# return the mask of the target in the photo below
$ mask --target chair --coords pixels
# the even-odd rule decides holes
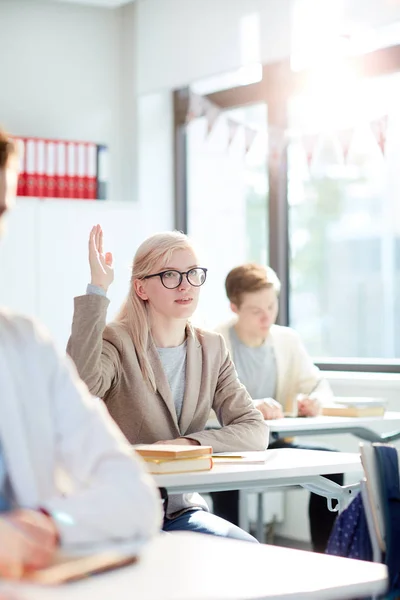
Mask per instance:
[[[365,477],[361,484],[361,492],[373,553],[373,561],[387,564],[389,570],[390,588],[390,594],[387,598],[400,598],[400,572],[399,557],[400,553],[399,522],[400,488],[398,478],[398,457],[397,450],[380,444],[360,443],[360,449],[361,459],[364,471]]]

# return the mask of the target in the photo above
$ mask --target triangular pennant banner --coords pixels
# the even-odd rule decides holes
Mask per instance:
[[[229,118],[227,119],[228,133],[228,148],[230,147],[237,132],[239,128],[239,123]]]
[[[207,121],[207,137],[211,132],[217,120],[220,115],[220,109],[215,105],[208,101],[206,103],[205,110],[205,114]]]
[[[280,162],[284,151],[288,142],[287,138],[285,136],[283,131],[278,129],[269,128],[268,137],[269,160],[277,164]]]
[[[386,115],[379,119],[372,121],[370,125],[372,132],[381,150],[383,155],[385,154],[385,149],[387,136],[388,116]]]
[[[348,156],[352,141],[354,134],[354,128],[347,128],[349,129],[339,130],[337,134],[342,151],[343,155],[344,163],[347,163]]]
[[[249,127],[245,126],[244,130],[245,136],[245,153],[247,154],[249,151],[257,135],[257,131]]]
[[[198,118],[204,115],[205,111],[205,105],[204,107],[205,102],[203,97],[197,94],[191,92],[190,94],[188,111],[186,117],[186,123],[190,123],[193,119]]]
[[[319,134],[308,134],[302,136],[302,143],[306,154],[307,162],[310,169],[313,160],[315,149],[319,140]]]

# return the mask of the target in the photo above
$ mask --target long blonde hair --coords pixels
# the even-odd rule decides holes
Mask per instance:
[[[142,279],[146,276],[152,274],[156,269],[161,270],[168,264],[174,251],[185,249],[192,249],[192,245],[186,235],[178,231],[171,231],[156,234],[146,239],[139,247],[134,257],[128,296],[115,319],[127,330],[134,344],[138,358],[140,368],[144,379],[155,392],[157,388],[154,373],[149,360],[147,352],[150,330],[150,326],[146,303],[137,295],[134,285],[135,279]]]

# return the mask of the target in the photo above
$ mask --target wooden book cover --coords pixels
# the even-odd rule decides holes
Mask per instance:
[[[211,456],[212,452],[212,446],[185,446],[169,444],[162,444],[158,445],[154,444],[140,444],[133,446],[133,449],[144,458],[150,457],[151,458],[161,458],[178,459]]]
[[[164,458],[158,459],[150,458],[145,458],[146,466],[150,474],[162,474],[177,473],[194,472],[211,470],[213,466],[213,460],[210,454],[209,456],[197,457],[175,460],[177,459],[168,459]]]
[[[322,414],[325,416],[333,416],[354,417],[383,416],[385,412],[385,406],[349,406],[342,404],[335,404],[337,405],[326,406],[322,408]]]
[[[137,554],[125,555],[117,551],[109,551],[85,556],[67,556],[61,555],[56,557],[52,564],[45,568],[24,573],[23,579],[29,581],[42,585],[49,586],[53,586],[79,580],[92,575],[123,567],[135,563],[138,559]]]

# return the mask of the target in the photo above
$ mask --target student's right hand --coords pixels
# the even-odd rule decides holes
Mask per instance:
[[[0,577],[12,579],[20,579],[23,575],[25,570],[35,570],[49,565],[56,551],[57,543],[55,532],[48,522],[48,518],[44,515],[35,511],[26,511],[15,510],[4,515],[0,520]]]
[[[103,288],[106,292],[114,279],[113,258],[111,252],[103,253],[103,232],[100,225],[96,225],[91,230],[89,238],[89,260],[91,272],[91,284]]]
[[[282,405],[278,402],[272,398],[266,398],[264,399],[255,401],[255,407],[260,411],[263,416],[265,420],[278,419],[284,417]]]

